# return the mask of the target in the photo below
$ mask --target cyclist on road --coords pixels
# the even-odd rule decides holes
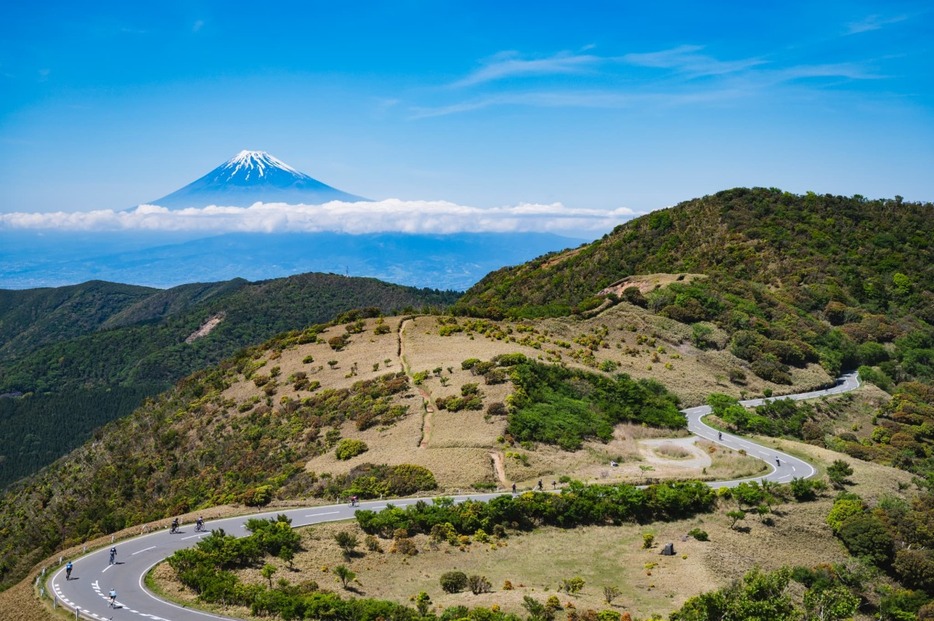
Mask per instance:
[[[109,592],[110,603],[109,604],[111,608],[115,608],[115,602],[117,594],[116,593],[115,589],[112,588]]]
[[[178,532],[179,526],[179,520],[176,516],[176,518],[174,518],[171,524],[170,533],[173,534],[177,532]]]
[[[196,531],[202,531],[204,528],[204,522],[203,517],[199,516],[196,521]]]
[[[71,578],[71,574],[73,569],[73,565],[71,561],[69,561],[66,565],[65,570],[66,568],[66,580],[70,580]]]
[[[110,561],[109,561],[111,565],[115,564],[116,554],[117,556],[117,551],[115,547],[110,548]]]
[[[718,432],[718,440],[722,440],[722,432]]]
[[[780,467],[781,465],[780,461],[778,457],[777,456],[775,460],[777,467]]]

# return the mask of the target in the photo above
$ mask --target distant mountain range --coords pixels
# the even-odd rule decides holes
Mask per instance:
[[[321,204],[332,201],[356,202],[369,200],[337,189],[300,172],[264,151],[250,151],[244,150],[226,162],[195,181],[172,193],[147,203],[174,209],[206,207],[210,205],[248,207],[256,202],[299,204]]]

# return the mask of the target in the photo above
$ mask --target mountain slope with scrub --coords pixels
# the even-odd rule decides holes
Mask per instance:
[[[0,399],[0,414],[5,422],[0,433],[0,488],[81,445],[96,427],[132,412],[146,397],[159,394],[183,376],[217,363],[242,348],[260,343],[280,332],[330,320],[341,313],[366,307],[377,313],[405,309],[444,308],[458,298],[456,293],[397,286],[370,279],[321,274],[307,274],[253,283],[240,279],[215,283],[192,284],[161,290],[97,282],[66,288],[0,292],[0,326],[13,336],[7,341],[0,366],[0,393],[22,395]]]

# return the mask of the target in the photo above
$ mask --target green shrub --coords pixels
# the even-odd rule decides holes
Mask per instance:
[[[803,479],[793,478],[790,484],[793,497],[799,502],[812,501],[816,499],[819,489],[818,482],[812,479]]]
[[[576,577],[562,580],[559,590],[562,590],[568,594],[575,594],[581,591],[585,585],[585,581],[579,576],[574,576]]]
[[[873,515],[865,514],[858,514],[850,517],[843,522],[838,530],[837,534],[848,550],[854,556],[865,558],[877,566],[886,567],[890,564],[894,555],[895,541],[883,523]]]
[[[699,541],[709,541],[709,536],[707,532],[698,528],[695,528],[688,532],[688,535]]]
[[[516,391],[511,397],[511,411],[507,429],[516,440],[555,444],[566,450],[578,450],[585,439],[594,438],[605,442],[611,440],[614,425],[625,421],[641,422],[658,427],[680,428],[686,426],[685,418],[676,407],[677,399],[657,382],[642,380],[636,381],[623,374],[613,377],[529,361],[513,367],[512,376]]]
[[[357,495],[363,498],[376,498],[386,496],[404,496],[413,494],[417,492],[431,490],[437,488],[437,483],[431,471],[421,466],[409,464],[402,464],[395,466],[367,464],[362,464],[352,469],[348,475],[343,490],[343,494]]]
[[[457,593],[462,591],[468,586],[468,577],[464,572],[458,571],[450,571],[442,574],[439,580],[441,588],[448,593]]]
[[[367,445],[363,440],[349,439],[341,439],[335,450],[335,455],[338,460],[348,460],[365,452],[369,449]]]
[[[845,494],[836,499],[826,519],[827,523],[833,532],[837,533],[845,522],[850,518],[864,513],[865,507],[861,499],[857,496],[853,494]]]

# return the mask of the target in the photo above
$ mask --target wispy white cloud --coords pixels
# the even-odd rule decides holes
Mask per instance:
[[[695,77],[710,76],[716,76],[740,72],[762,65],[766,62],[756,58],[752,58],[724,61],[699,53],[704,47],[693,45],[682,45],[671,49],[645,53],[631,53],[623,56],[619,59],[625,63],[638,66],[667,69],[672,69]]]
[[[775,76],[784,81],[812,78],[843,78],[853,80],[867,80],[880,79],[886,77],[872,71],[864,65],[859,63],[838,63],[834,64],[800,65],[773,72]]]
[[[886,17],[875,14],[865,17],[864,19],[846,24],[846,35],[850,35],[879,30],[889,25],[901,22],[908,19],[908,15],[899,15]]]
[[[417,107],[412,109],[412,119],[427,118],[467,112],[495,106],[514,105],[541,107],[617,108],[623,107],[639,98],[620,93],[604,90],[580,90],[576,91],[534,91],[483,96],[466,101],[433,107]]]
[[[606,231],[637,214],[628,208],[607,210],[568,208],[560,204],[522,204],[492,208],[479,208],[443,201],[408,201],[390,199],[384,201],[351,203],[333,202],[322,205],[291,205],[279,203],[258,203],[246,208],[215,206],[195,209],[171,210],[158,206],[144,205],[128,211],[99,210],[83,212],[13,213],[0,214],[0,229],[39,229],[67,231],[117,231],[122,230],[159,231],[240,232],[318,232],[329,231],[356,234],[387,232],[442,234],[465,232],[535,232]]]
[[[888,76],[878,74],[867,60],[826,64],[788,64],[779,57],[752,57],[724,60],[703,52],[704,46],[686,44],[658,51],[631,53],[613,57],[562,52],[542,59],[530,60],[519,58],[515,52],[501,53],[480,70],[453,84],[460,87],[478,85],[513,76],[530,75],[585,74],[563,84],[551,84],[547,90],[530,85],[520,88],[513,84],[478,90],[456,100],[437,98],[434,105],[409,106],[410,118],[421,119],[466,113],[502,106],[621,109],[654,106],[667,107],[706,104],[767,95],[778,96],[783,85],[797,83],[797,87],[820,88],[831,77],[839,82],[882,79]],[[634,74],[635,68],[645,69],[639,76]]]
[[[507,51],[495,55],[485,61],[484,66],[450,85],[457,88],[470,86],[516,77],[572,74],[585,72],[595,65],[606,60],[598,56],[586,54],[575,54],[568,52],[562,52],[543,58],[529,59],[521,58],[516,51]]]

